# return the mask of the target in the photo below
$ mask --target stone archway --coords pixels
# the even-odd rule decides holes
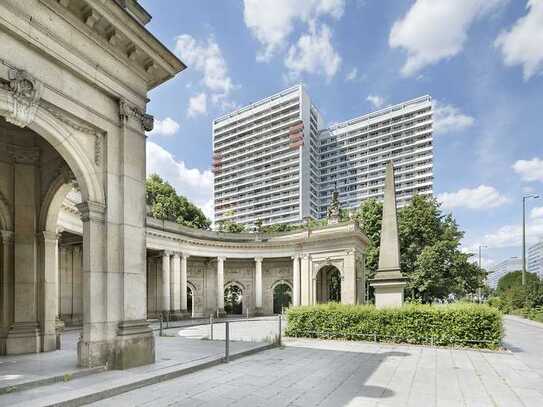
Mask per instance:
[[[315,297],[316,303],[341,302],[341,286],[342,280],[340,271],[336,266],[329,264],[331,265],[326,265],[320,268],[316,276],[316,295]]]
[[[238,282],[231,282],[225,285],[224,294],[224,309],[226,314],[241,315],[243,314],[244,300],[244,292],[245,290],[242,284]]]
[[[292,287],[287,281],[281,280],[272,285],[273,295],[273,314],[281,314],[284,308],[288,308],[292,303]]]

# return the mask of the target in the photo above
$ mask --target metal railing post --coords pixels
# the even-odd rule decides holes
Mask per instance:
[[[225,323],[225,363],[228,363],[229,361],[229,348],[230,342],[229,323],[227,320]]]
[[[282,338],[282,317],[281,313],[278,317],[278,346],[281,346]]]
[[[213,314],[210,314],[209,322],[210,326],[210,340],[213,340]]]
[[[159,332],[159,336],[162,337],[163,335],[163,315],[161,312],[160,317]]]

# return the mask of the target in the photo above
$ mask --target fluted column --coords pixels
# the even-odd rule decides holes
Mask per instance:
[[[181,276],[180,287],[180,308],[182,314],[188,314],[187,303],[187,264],[188,256],[184,252],[181,256],[181,266],[180,264],[181,271],[180,278]]]
[[[180,306],[180,257],[179,253],[174,253],[170,258],[170,309],[176,318],[179,318]]]
[[[224,261],[227,259],[224,257],[218,257],[217,260],[217,308],[218,314],[224,314]]]
[[[300,259],[298,255],[292,256],[293,264],[292,268],[293,272],[292,280],[293,284],[293,306],[300,306]]]
[[[164,251],[162,255],[162,278],[161,295],[162,299],[161,304],[161,310],[164,316],[169,315],[170,307],[170,252]]]
[[[256,257],[255,260],[255,305],[256,309],[255,312],[257,315],[261,315],[263,311],[262,310],[262,265],[263,257]]]

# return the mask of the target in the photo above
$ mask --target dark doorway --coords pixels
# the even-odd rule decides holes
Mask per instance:
[[[225,289],[224,294],[224,309],[227,314],[243,314],[243,294],[242,290],[239,286],[235,285],[230,285]]]
[[[282,313],[283,308],[287,308],[292,302],[292,291],[289,285],[285,283],[280,283],[275,286],[273,293],[273,313],[278,314]]]

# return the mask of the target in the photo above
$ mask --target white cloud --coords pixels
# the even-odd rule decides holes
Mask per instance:
[[[461,189],[455,192],[445,193],[438,195],[438,199],[442,204],[443,207],[449,209],[455,208],[480,209],[486,209],[498,207],[509,202],[509,199],[501,194],[493,187],[484,185],[477,186],[479,187],[468,189],[470,188]]]
[[[279,49],[286,47],[287,40],[294,28],[295,22],[301,22],[306,24],[313,23],[322,16],[328,16],[337,20],[343,15],[345,0],[244,0],[244,21],[248,28],[263,47],[257,54],[257,61],[269,61]]]
[[[509,66],[522,65],[524,80],[527,80],[537,73],[543,73],[543,1],[539,0],[529,0],[527,4],[528,11],[526,15],[518,19],[510,30],[502,32],[497,38],[495,42],[495,46],[501,49],[503,56],[505,65]]]
[[[474,118],[463,113],[456,107],[452,105],[443,104],[436,101],[433,108],[433,122],[434,132],[437,134],[443,134],[456,131],[460,131],[470,127],[475,123]]]
[[[533,219],[543,219],[543,207],[536,207],[531,210],[531,214],[530,217]]]
[[[374,108],[379,108],[384,105],[385,101],[384,97],[376,95],[368,95],[368,98],[367,96],[366,100],[371,103]]]
[[[516,225],[505,225],[499,228],[495,231],[484,236],[483,239],[484,244],[491,248],[517,247],[522,245],[522,224]],[[536,243],[539,239],[543,237],[543,218],[538,218],[527,224],[526,229],[526,241],[528,245]]]
[[[189,105],[187,111],[187,115],[190,117],[194,117],[200,114],[207,114],[207,97],[206,93],[201,93],[194,96],[189,99]]]
[[[156,119],[154,121],[153,130],[147,133],[150,136],[157,136],[155,135],[164,136],[171,136],[175,134],[179,130],[180,126],[178,122],[167,116],[164,120]]]
[[[409,76],[413,75],[425,67],[436,63],[443,59],[450,58],[458,54],[463,48],[470,27],[476,19],[486,15],[507,0],[417,0],[411,7],[407,14],[393,24],[389,37],[389,45],[393,48],[401,48],[407,51],[407,60],[401,71],[404,76]]]
[[[171,153],[155,143],[148,141],[146,154],[147,162],[146,170],[148,175],[155,173],[159,175],[172,184],[178,193],[184,196],[197,205],[203,210],[207,217],[213,219],[213,173],[209,170],[200,170],[196,168],[188,168],[184,162],[176,160]]]
[[[323,24],[319,32],[313,24],[309,32],[301,36],[296,44],[291,46],[285,61],[285,65],[290,71],[290,76],[296,78],[302,73],[306,72],[310,74],[322,74],[330,79],[335,75],[339,68],[341,63],[341,58],[337,53],[331,43],[331,31],[327,25]]]
[[[543,159],[535,158],[528,160],[519,160],[514,163],[513,168],[516,173],[520,175],[522,180],[528,182],[535,181],[539,181],[543,182]]]
[[[228,74],[228,67],[221,50],[213,36],[209,36],[207,41],[199,41],[187,34],[177,36],[176,41],[175,50],[176,54],[192,68],[202,73],[204,86],[211,92],[217,95],[224,97],[228,96],[234,87],[232,80]]]
[[[345,77],[346,81],[354,81],[358,76],[358,72],[357,68],[352,68]]]

